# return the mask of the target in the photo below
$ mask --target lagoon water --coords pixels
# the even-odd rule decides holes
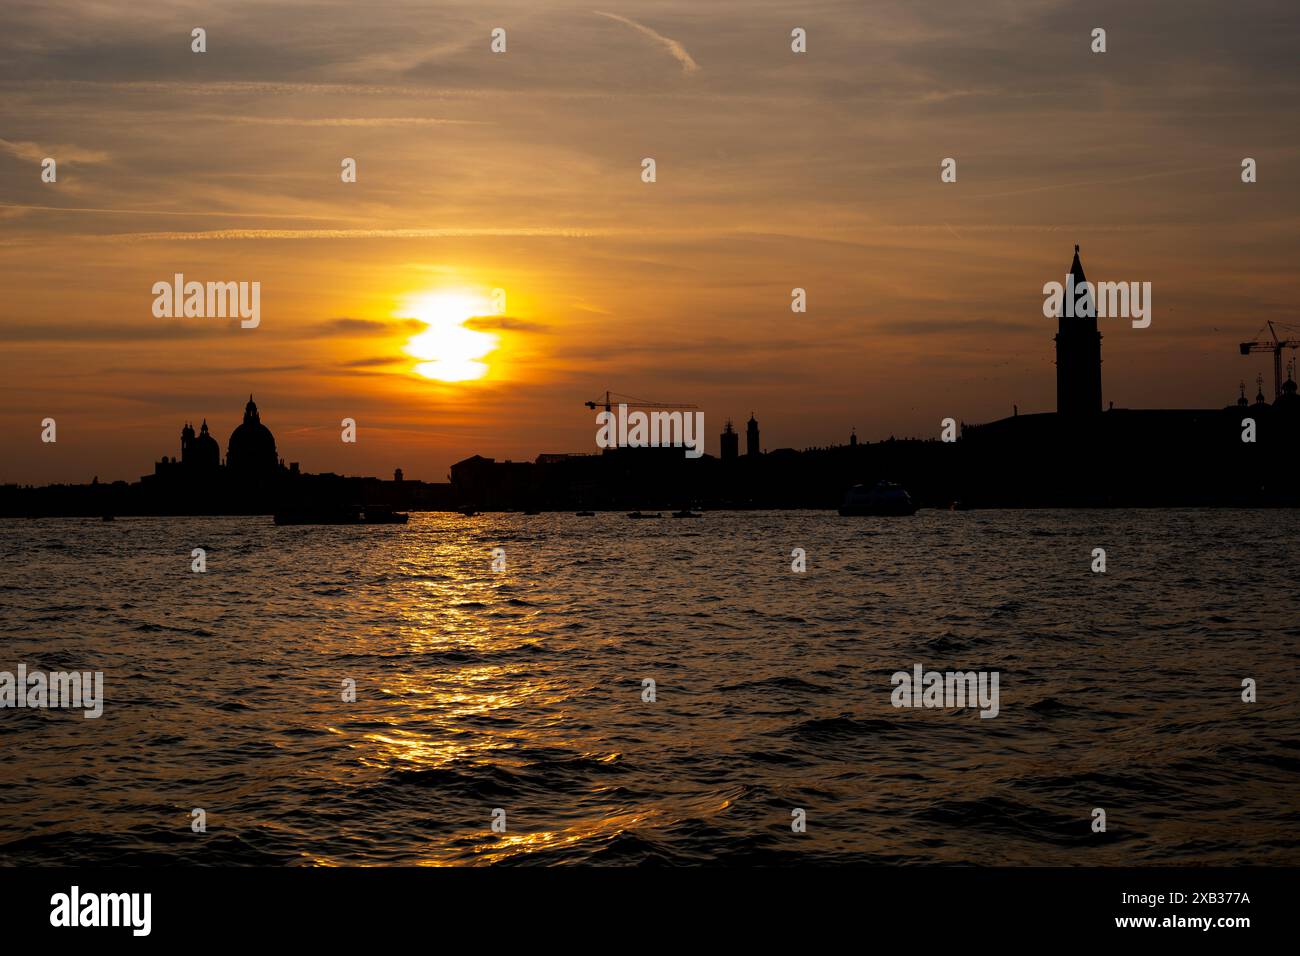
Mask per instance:
[[[1298,511],[1132,511],[922,512],[912,519],[850,519],[823,512],[710,513],[700,520],[628,521],[624,516],[415,514],[407,527],[274,527],[269,517],[0,520],[0,669],[103,671],[104,715],[89,721],[75,711],[0,709],[0,864],[692,864],[941,863],[1066,865],[1300,863],[1300,564]],[[999,672],[999,715],[982,720],[977,709],[894,709],[890,675],[914,668]],[[191,549],[206,549],[207,573],[191,572]],[[191,832],[191,809],[206,810],[207,833]],[[791,549],[806,549],[807,572],[791,571]],[[1243,678],[1258,682],[1258,702],[1241,701]],[[1095,547],[1107,550],[1106,574],[1091,571]],[[506,833],[491,832],[493,809],[506,810]],[[1092,832],[1093,808],[1106,810],[1107,832]],[[793,809],[806,811],[807,832],[791,832]],[[491,569],[495,547],[505,548],[506,570]],[[356,701],[343,701],[344,680],[356,681]],[[655,681],[655,701],[643,700],[643,680]]]

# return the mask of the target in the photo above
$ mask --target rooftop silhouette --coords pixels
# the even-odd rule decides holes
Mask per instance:
[[[763,450],[755,410],[746,423],[744,456],[739,455],[739,438],[729,418],[720,436],[720,457],[685,458],[677,448],[613,448],[590,454],[541,454],[532,462],[502,462],[475,454],[452,465],[449,483],[307,474],[278,456],[275,438],[250,394],[241,422],[231,433],[224,460],[204,418],[197,435],[189,421],[181,428],[180,457],[163,457],[140,482],[0,488],[0,513],[15,515],[272,513],[289,504],[296,508],[385,507],[413,510],[562,510],[600,508],[837,508],[847,489],[884,480],[901,483],[918,503],[930,507],[980,507],[1300,505],[1300,481],[1288,455],[1300,438],[1300,401],[1292,367],[1272,404],[1264,398],[1262,379],[1254,403],[1248,402],[1243,382],[1238,399],[1224,407],[1144,410],[1102,407],[1101,339],[1095,314],[1069,315],[1062,309],[1055,334],[1057,410],[1020,414],[983,424],[963,424],[953,442],[932,438],[862,442],[851,432],[846,444],[824,448]],[[1076,285],[1086,281],[1077,244],[1069,271]]]

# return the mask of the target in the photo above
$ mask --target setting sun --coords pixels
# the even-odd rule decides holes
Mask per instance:
[[[459,292],[437,292],[418,295],[408,299],[401,314],[426,322],[428,328],[412,337],[403,350],[421,361],[414,370],[424,377],[446,382],[468,381],[481,378],[488,372],[488,364],[481,360],[498,346],[498,336],[466,327],[464,323],[470,318],[490,314],[495,310],[487,298],[473,293]]]

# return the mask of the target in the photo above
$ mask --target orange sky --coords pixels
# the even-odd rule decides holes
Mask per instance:
[[[1295,3],[1163,4],[1039,2],[755,3],[507,3],[397,3],[10,3],[0,25],[0,483],[133,479],[178,450],[181,423],[206,417],[223,447],[252,391],[284,457],[312,470],[444,479],[449,464],[476,452],[505,459],[595,449],[595,415],[581,404],[605,390],[702,407],[712,454],[724,420],[757,414],[768,449],[904,435],[934,435],[943,416],[975,422],[1054,407],[1053,322],[1042,317],[1042,283],[1062,279],[1077,241],[1090,279],[1152,282],[1152,327],[1103,319],[1103,399],[1134,408],[1225,405],[1269,363],[1235,349],[1268,319],[1295,325],[1300,216]],[[454,288],[485,296],[506,289],[507,312],[470,323],[499,337],[483,380],[448,385],[421,377],[403,346],[422,325],[402,316],[409,295]],[[261,324],[153,317],[151,286],[180,272],[189,279],[261,282]],[[792,27],[808,30],[808,54],[789,52]],[[808,313],[790,313],[790,289],[807,288]],[[341,418],[358,420],[358,444],[339,441]],[[1259,161],[1259,183],[1240,183],[1244,156]],[[40,420],[57,419],[58,444],[40,443]],[[208,30],[208,53],[190,53],[192,27]],[[339,182],[342,158],[357,158],[358,183]],[[42,157],[58,160],[58,183],[40,182]],[[958,182],[940,183],[939,162],[957,158]],[[509,51],[492,55],[489,33],[505,26]],[[1105,26],[1109,51],[1092,54],[1089,32]],[[641,158],[656,158],[658,182],[641,182]]]

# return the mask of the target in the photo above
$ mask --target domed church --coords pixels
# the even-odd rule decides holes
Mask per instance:
[[[267,427],[261,423],[257,407],[251,394],[244,413],[243,421],[232,433],[227,448],[226,465],[233,474],[252,477],[275,474],[279,466],[274,437]]]
[[[184,467],[206,473],[215,471],[220,466],[220,449],[215,439],[210,435],[205,419],[202,424],[200,433],[196,436],[193,427],[188,423],[184,426],[181,436],[181,462]]]

